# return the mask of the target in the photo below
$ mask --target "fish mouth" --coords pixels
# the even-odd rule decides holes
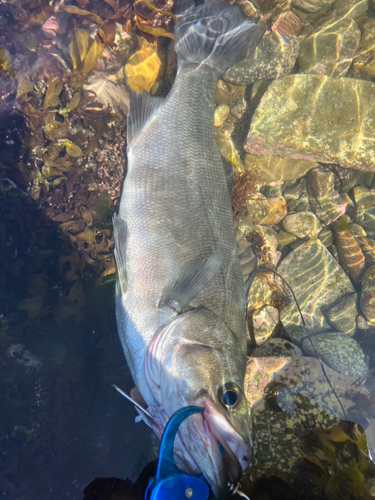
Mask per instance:
[[[204,403],[204,414],[194,414],[181,424],[175,443],[175,462],[178,467],[192,474],[202,473],[209,484],[216,498],[221,500],[227,498],[228,483],[236,484],[241,477],[243,470],[250,464],[250,449],[242,438],[209,398]]]

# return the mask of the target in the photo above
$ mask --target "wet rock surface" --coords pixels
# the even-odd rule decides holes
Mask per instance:
[[[375,153],[372,139],[375,133],[375,124],[372,119],[375,94],[375,84],[361,80],[347,79],[338,79],[316,75],[291,75],[272,83],[262,100],[253,117],[245,149],[250,154],[273,154],[288,158],[304,159],[326,163],[338,163],[341,167],[375,172]],[[273,116],[273,120],[269,121],[269,116]]]

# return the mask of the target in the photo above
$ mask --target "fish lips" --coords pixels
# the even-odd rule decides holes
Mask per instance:
[[[223,499],[227,498],[228,483],[237,483],[241,476],[243,471],[250,463],[250,449],[226,418],[209,398],[205,401],[203,414],[191,415],[181,426],[175,444],[175,462],[178,467],[190,473],[203,473],[217,499]]]

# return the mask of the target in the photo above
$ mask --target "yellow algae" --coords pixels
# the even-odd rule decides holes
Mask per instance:
[[[58,77],[52,77],[48,82],[48,86],[44,101],[44,108],[56,107],[59,106],[60,102],[58,97],[61,92],[63,88],[63,81]]]
[[[82,29],[77,29],[73,34],[71,42],[69,44],[69,51],[73,65],[73,69],[86,73],[87,73],[96,67],[98,60],[102,55],[105,45],[97,35],[93,41],[88,32]]]
[[[137,93],[141,93],[143,91],[150,92],[158,77],[161,64],[157,51],[156,43],[148,43],[145,39],[140,39],[141,46],[137,52],[131,56],[128,62],[125,66],[126,81],[130,88]]]

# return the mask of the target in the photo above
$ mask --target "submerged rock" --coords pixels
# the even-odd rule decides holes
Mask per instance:
[[[280,248],[282,248],[289,245],[298,239],[297,238],[297,237],[285,231],[281,230],[278,234],[278,244]]]
[[[325,247],[319,240],[313,240],[302,244],[284,258],[276,271],[284,278],[292,289],[297,299],[305,321],[307,333],[318,333],[330,328],[323,312],[335,303],[341,296],[354,292],[353,286],[345,273]],[[292,296],[291,301],[280,313],[280,319],[288,335],[293,339],[301,339],[305,334],[297,307]]]
[[[260,345],[264,343],[273,333],[276,327],[279,322],[279,317],[278,310],[271,306],[265,306],[265,307],[254,311],[252,315],[252,323],[254,339],[256,345]]]
[[[331,487],[334,480],[340,498],[347,496],[350,473],[359,461],[358,453],[336,452],[335,443],[330,441],[329,450],[323,447],[319,436],[343,420],[352,419],[351,409],[359,406],[357,401],[362,401],[360,411],[365,413],[373,407],[373,396],[362,387],[353,385],[353,379],[337,373],[326,366],[324,375],[318,359],[306,357],[252,357],[248,359],[244,388],[248,402],[253,441],[253,449],[254,465],[252,475],[259,469],[277,471],[300,491],[310,496],[311,484]],[[373,425],[373,419],[366,430],[368,448],[374,450],[374,441],[370,429]],[[366,448],[361,451],[361,463],[367,463],[366,467],[372,466],[370,460],[365,456]],[[340,471],[337,477],[334,472],[322,476],[325,467]],[[341,443],[350,438],[341,432]],[[322,491],[321,499],[325,497]]]
[[[356,306],[357,298],[357,294],[349,294],[340,299],[338,303],[328,311],[327,318],[331,325],[332,325],[333,329],[338,330],[346,334],[351,335],[355,333],[357,310]]]
[[[221,104],[215,109],[214,120],[214,125],[215,127],[219,127],[223,125],[229,115],[230,111],[230,110],[229,106],[225,104]]]
[[[218,80],[215,91],[215,103],[218,105],[227,104],[229,107],[234,106],[238,99],[243,97],[245,92],[246,86],[238,86],[232,85],[227,83],[222,80]]]
[[[259,346],[255,348],[253,352],[251,353],[251,357],[261,357],[298,356],[302,356],[302,352],[298,347],[287,340],[279,338],[270,338]]]
[[[370,172],[361,172],[339,167],[340,166],[333,166],[336,174],[339,178],[341,182],[341,186],[340,190],[342,193],[346,193],[351,190],[355,186],[362,185],[370,188],[374,173]]]
[[[305,212],[310,211],[309,200],[306,190],[306,178],[304,177],[295,182],[287,183],[283,194],[287,202],[288,208],[288,212]]]
[[[271,30],[283,36],[290,36],[294,35],[297,36],[300,34],[303,24],[300,18],[294,11],[290,10],[286,10],[278,14],[276,18],[272,20]]]
[[[322,227],[318,219],[313,213],[309,212],[297,212],[297,213],[288,215],[284,218],[282,223],[284,230],[295,236],[299,238],[313,237],[318,235]]]
[[[332,244],[332,233],[330,229],[324,226],[318,236],[319,240],[322,242],[325,247],[330,247]]]
[[[353,61],[353,66],[349,76],[366,80],[372,80],[375,76],[375,18],[368,18],[362,27],[363,32],[359,47]]]
[[[356,319],[356,325],[359,330],[368,330],[369,328],[369,324],[362,315],[358,315]]]
[[[349,18],[344,18],[334,22],[331,19],[302,41],[298,58],[299,70],[304,73],[312,73],[334,77],[338,78],[344,76],[348,71],[360,41],[361,34],[355,21]]]
[[[368,366],[365,360],[365,356],[359,344],[351,337],[343,333],[330,331],[330,332],[313,335],[303,340],[301,347],[305,354],[309,356],[318,358],[335,371],[354,379],[358,379],[364,377],[368,371]]]
[[[293,70],[299,51],[299,39],[295,36],[282,36],[276,32],[269,35],[264,36],[261,42],[250,57],[238,63],[229,69],[224,75],[223,80],[235,85],[248,85],[260,80],[268,80],[280,77],[289,74]]]
[[[246,168],[252,172],[262,181],[268,184],[269,183],[283,181],[290,181],[298,179],[304,176],[308,171],[317,166],[317,164],[313,162],[305,160],[288,159],[277,156],[270,155],[266,156],[246,154],[244,162]]]
[[[244,166],[239,153],[235,144],[232,137],[233,132],[237,121],[236,118],[229,114],[227,118],[221,126],[215,127],[215,137],[217,145],[221,154],[227,161],[231,163],[234,169],[244,170]]]
[[[346,206],[350,203],[350,199],[345,195],[340,195],[336,188],[336,184],[339,188],[339,179],[330,170],[322,168],[315,168],[308,173],[307,180],[307,188],[309,195],[310,206],[313,212],[327,225],[331,224],[335,220],[345,213]]]
[[[344,216],[332,225],[334,233],[336,246],[338,253],[339,261],[343,268],[354,282],[359,282],[361,279],[365,270],[365,259],[359,245],[350,230],[350,227],[347,222],[347,217]]]
[[[358,240],[365,258],[366,264],[368,267],[374,265],[375,263],[375,242],[372,238],[362,237]]]
[[[362,289],[360,299],[360,304],[362,312],[368,322],[375,323],[375,264],[366,270],[362,280]]]
[[[352,18],[350,19],[358,20],[367,13],[368,9],[368,0],[336,0],[333,7],[335,14],[336,18],[345,17]]]
[[[307,12],[315,13],[316,12],[321,12],[325,10],[331,6],[334,2],[336,0],[292,0],[292,6],[293,6]]]
[[[245,148],[246,152],[254,154],[273,154],[288,158],[303,159],[328,163],[337,163],[341,166],[357,170],[375,171],[375,151],[374,146],[375,122],[372,118],[374,114],[375,84],[365,81],[346,78],[338,79],[316,75],[290,75],[272,83],[263,97],[253,117],[250,130]]]
[[[242,222],[247,225],[257,224],[274,225],[280,222],[287,214],[287,207],[285,199],[282,196],[267,198],[260,193],[255,193],[248,201],[246,206],[247,214],[241,218]]]
[[[363,186],[360,185],[353,188],[353,194],[356,205],[364,208],[365,210],[371,208],[375,205],[375,190],[373,189],[369,189]]]
[[[268,215],[265,219],[261,221],[262,224],[269,225],[274,225],[279,223],[287,214],[287,205],[285,199],[281,196],[276,197],[267,198],[267,202],[269,209]]]

